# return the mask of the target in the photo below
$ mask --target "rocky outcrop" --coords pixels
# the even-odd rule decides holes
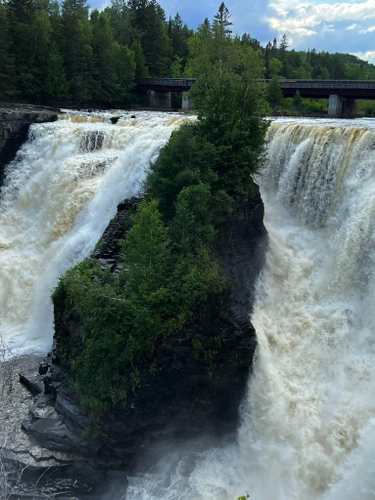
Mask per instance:
[[[246,390],[249,373],[256,344],[255,333],[249,318],[254,292],[254,282],[261,268],[267,239],[263,225],[263,204],[257,191],[248,210],[237,214],[230,222],[231,233],[216,242],[216,250],[223,262],[224,270],[231,285],[230,292],[214,298],[195,312],[194,317],[183,331],[177,332],[158,345],[151,359],[146,356],[139,367],[139,388],[128,396],[127,406],[114,412],[108,421],[105,438],[89,438],[83,433],[89,422],[82,412],[77,398],[69,385],[69,374],[60,359],[58,344],[50,356],[40,365],[39,373],[31,377],[23,374],[23,381],[35,395],[43,382],[43,389],[36,397],[21,425],[28,437],[38,448],[39,463],[48,458],[48,466],[70,467],[70,474],[90,490],[90,499],[96,498],[100,489],[95,471],[102,471],[101,485],[108,484],[110,474],[131,469],[138,460],[147,468],[155,461],[155,456],[168,447],[177,447],[190,440],[195,440],[194,449],[199,450],[197,439],[209,436],[215,440],[232,435],[238,427],[239,407]],[[108,226],[94,254],[102,266],[117,272],[120,256],[119,240],[123,237],[132,213],[140,200],[135,198],[119,204],[117,215]],[[79,327],[80,318],[73,308],[68,315],[55,317],[56,340]],[[75,498],[86,498],[83,488]],[[125,488],[126,481],[122,475],[119,484]]]
[[[43,361],[38,355],[22,355],[0,363],[0,410],[1,414],[0,425],[0,498],[26,500],[59,498],[61,500],[78,499],[101,500],[109,482],[109,476],[98,461],[92,461],[88,455],[80,453],[80,448],[71,446],[70,437],[77,442],[84,439],[76,432],[71,432],[64,421],[64,417],[56,411],[53,397],[44,393],[43,378],[38,372],[38,364]],[[39,422],[39,431],[44,439],[35,439],[38,435],[38,427],[33,434],[25,431],[33,422]],[[51,448],[46,434],[49,423],[49,433],[53,435]],[[124,476],[118,484],[119,489],[126,487],[126,480]],[[59,447],[53,446],[59,440]],[[35,392],[39,394],[35,400]],[[26,419],[22,422],[26,414]]]
[[[31,123],[39,123],[58,120],[57,110],[52,108],[41,108],[36,106],[26,105],[8,105],[5,107],[0,107],[0,186],[2,185],[4,176],[4,169],[7,164],[13,160],[19,148],[27,138],[28,130]]]

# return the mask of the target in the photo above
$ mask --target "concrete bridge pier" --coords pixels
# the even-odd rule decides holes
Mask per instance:
[[[182,92],[182,110],[188,110],[192,109],[192,100],[189,96],[188,92]]]
[[[334,116],[341,115],[343,112],[343,97],[338,95],[330,95],[329,97],[328,110],[328,116]]]
[[[171,92],[157,91],[149,91],[149,103],[150,107],[161,108],[171,108]]]

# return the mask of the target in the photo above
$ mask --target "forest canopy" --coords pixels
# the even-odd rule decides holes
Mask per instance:
[[[164,11],[156,0],[111,0],[110,5],[100,12],[96,9],[91,10],[85,0],[64,0],[60,3],[56,0],[1,0],[0,5],[0,100],[7,101],[53,104],[59,96],[70,97],[76,104],[90,101],[121,106],[129,105],[135,97],[131,92],[136,78],[149,76],[170,77],[196,77],[195,56],[204,30],[212,33],[221,22],[231,43],[243,48],[244,52],[249,48],[257,53],[262,69],[261,78],[336,79],[375,79],[375,66],[354,56],[347,54],[320,52],[314,50],[298,51],[290,48],[288,38],[284,35],[278,42],[276,38],[262,47],[259,41],[248,33],[238,35],[233,33],[229,11],[223,2],[211,21],[207,18],[196,28],[187,27],[178,13],[167,19]]]

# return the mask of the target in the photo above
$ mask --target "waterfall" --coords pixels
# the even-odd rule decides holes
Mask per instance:
[[[265,207],[265,223],[269,237],[265,267],[258,281],[252,321],[257,331],[258,345],[247,397],[242,406],[242,420],[238,433],[238,442],[225,448],[213,448],[203,453],[183,456],[172,471],[130,478],[126,499],[195,500],[234,500],[248,491],[251,500],[367,500],[375,497],[375,282],[375,126],[372,121],[351,122],[299,120],[278,120],[271,125],[268,134],[268,162],[258,178]]]
[[[375,496],[375,479],[367,477],[367,493],[361,493],[360,474],[356,479],[354,491],[338,485],[346,484],[352,456],[365,454],[365,434],[370,440],[375,414],[375,316],[373,302],[375,295],[375,133],[371,128],[324,125],[276,123],[269,130],[269,162],[260,180],[266,209],[265,222],[269,236],[269,246],[252,319],[257,332],[258,346],[253,378],[250,383],[247,415],[240,430],[240,440],[245,456],[258,447],[257,462],[261,470],[253,484],[259,495],[254,498],[301,499],[320,498],[363,499]],[[367,475],[369,464],[367,459],[362,477]]]
[[[182,122],[181,114],[136,112],[136,119],[128,113],[123,113],[115,125],[109,120],[114,113],[66,113],[53,123],[35,124],[30,127],[28,140],[19,151],[16,158],[6,169],[6,179],[0,195],[0,334],[11,349],[25,351],[46,351],[52,346],[53,324],[52,304],[49,296],[58,277],[67,269],[90,253],[110,220],[115,215],[117,203],[139,191],[149,163],[155,159],[160,148],[165,144],[174,128]]]

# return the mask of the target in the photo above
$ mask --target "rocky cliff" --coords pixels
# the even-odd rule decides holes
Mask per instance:
[[[57,110],[52,108],[47,108],[28,105],[9,105],[5,106],[0,106],[0,186],[2,185],[4,176],[4,169],[7,164],[13,160],[19,148],[27,138],[29,126],[33,123],[39,123],[57,120]]]
[[[263,205],[257,189],[248,208],[235,214],[228,224],[229,232],[215,243],[215,249],[223,264],[223,270],[230,284],[230,290],[210,300],[195,311],[192,320],[182,331],[176,332],[158,345],[151,358],[145,355],[139,374],[139,387],[129,395],[127,406],[116,411],[109,417],[105,437],[89,438],[83,431],[90,424],[79,405],[78,400],[69,385],[69,372],[61,361],[58,342],[80,326],[80,319],[74,308],[63,303],[55,304],[56,347],[53,352],[43,360],[27,357],[20,358],[12,369],[12,387],[16,386],[15,376],[19,373],[23,386],[12,392],[9,404],[9,415],[18,407],[22,415],[21,419],[6,418],[1,424],[2,434],[8,438],[0,444],[0,462],[5,464],[4,477],[18,498],[52,498],[99,499],[108,483],[118,478],[118,488],[126,486],[125,472],[141,462],[145,469],[153,463],[156,454],[171,446],[175,447],[190,440],[195,440],[195,449],[199,449],[199,439],[209,436],[217,443],[226,436],[235,434],[238,424],[240,403],[245,393],[253,355],[256,345],[255,333],[249,319],[254,295],[254,283],[262,267],[267,238],[263,224]],[[5,164],[13,158],[18,147],[26,137],[30,123],[53,120],[58,117],[52,110],[34,111],[3,109],[0,113],[0,175]],[[117,215],[108,226],[94,255],[102,265],[116,274],[120,258],[119,240],[124,236],[130,216],[140,199],[131,199],[119,204]],[[8,404],[3,403],[2,415],[8,411]],[[8,375],[2,377],[0,372],[0,380],[10,380]],[[7,373],[7,365],[3,363],[1,369]]]
[[[106,430],[107,436],[94,439],[81,436],[89,422],[82,412],[77,398],[69,386],[69,373],[59,357],[59,340],[68,337],[80,324],[80,319],[73,307],[67,308],[66,304],[55,304],[56,350],[41,366],[39,380],[43,385],[26,418],[22,424],[30,439],[49,452],[51,457],[75,468],[85,463],[87,468],[111,471],[128,470],[141,461],[144,469],[151,465],[156,455],[164,449],[179,446],[186,441],[195,440],[195,448],[200,449],[197,441],[205,435],[216,441],[234,434],[238,425],[239,407],[246,390],[249,373],[256,344],[255,333],[249,318],[252,304],[255,280],[262,266],[266,240],[263,224],[263,206],[258,192],[255,192],[249,212],[235,215],[231,223],[231,232],[222,240],[216,242],[216,250],[223,262],[224,270],[231,285],[231,291],[210,301],[201,310],[197,310],[189,325],[160,343],[151,359],[146,356],[140,369],[138,389],[129,396],[127,406],[118,410],[109,417]],[[117,215],[109,225],[94,255],[103,267],[108,267],[115,273],[119,262],[119,239],[123,237],[131,213],[139,200],[134,198],[120,203]],[[97,485],[94,476],[91,486],[91,498]],[[34,386],[33,378],[25,377],[24,383]]]

